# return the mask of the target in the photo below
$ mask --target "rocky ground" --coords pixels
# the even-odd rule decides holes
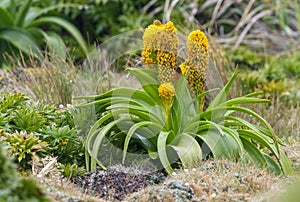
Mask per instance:
[[[129,168],[118,165],[110,167],[105,171],[99,168],[94,172],[89,172],[82,176],[69,180],[61,178],[55,170],[50,173],[46,177],[38,180],[44,185],[46,191],[54,201],[156,201],[240,201],[283,201],[282,197],[292,196],[289,193],[290,186],[300,178],[298,177],[300,166],[300,144],[296,143],[286,148],[286,151],[291,159],[296,172],[295,176],[277,176],[264,170],[256,168],[246,163],[227,161],[229,160],[210,160],[197,163],[193,167],[186,169],[177,169],[171,176],[167,176],[159,172],[151,173],[144,168],[134,167]]]

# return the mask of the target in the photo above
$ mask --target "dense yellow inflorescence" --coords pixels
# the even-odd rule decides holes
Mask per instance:
[[[175,79],[176,70],[176,57],[179,43],[177,35],[177,31],[172,22],[162,24],[159,20],[155,20],[152,25],[148,26],[145,31],[143,37],[143,42],[144,48],[142,54],[142,60],[147,65],[154,65],[158,72],[158,78],[160,85],[158,89],[159,95],[162,98],[166,101],[172,101],[174,94],[174,90],[173,83]],[[203,92],[205,89],[206,70],[208,66],[209,57],[208,52],[209,47],[206,35],[201,30],[196,30],[189,34],[186,45],[187,45],[188,58],[184,63],[179,66],[183,76],[186,76],[190,86],[196,95]]]
[[[176,56],[178,49],[178,45],[179,43],[177,35],[177,31],[172,22],[169,22],[163,25],[159,20],[155,20],[153,24],[147,27],[144,33],[143,38],[143,42],[144,48],[142,54],[142,60],[146,65],[157,64],[159,74],[158,78],[160,83],[173,82],[175,77]]]
[[[172,98],[173,100],[175,90],[173,84],[169,82],[165,83],[164,83],[159,86],[158,91],[160,97],[168,101],[172,101]]]
[[[187,79],[189,84],[195,93],[196,94],[202,93],[205,89],[205,84],[206,70],[208,66],[209,58],[208,47],[209,49],[207,37],[206,36],[202,31],[198,30],[191,32],[188,37],[187,44],[188,59],[182,64],[180,66],[181,71],[183,75],[187,75],[186,74],[188,70],[188,74]]]
[[[190,65],[187,61],[185,62],[179,66],[181,70],[183,76],[186,76],[186,73],[187,75],[187,80],[188,82],[193,91],[197,94],[204,92],[205,88],[205,75],[198,71],[194,66]],[[188,75],[187,73],[188,72]]]

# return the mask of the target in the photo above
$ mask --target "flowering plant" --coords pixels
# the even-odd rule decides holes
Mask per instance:
[[[237,69],[227,83],[204,111],[204,96],[213,90],[205,91],[206,70],[208,66],[208,41],[204,33],[199,30],[191,32],[186,40],[188,58],[176,69],[178,45],[177,31],[172,22],[163,24],[159,21],[155,21],[145,31],[143,36],[144,48],[141,57],[147,68],[142,69],[130,68],[126,70],[138,79],[143,89],[123,88],[115,88],[103,94],[83,97],[88,101],[80,105],[80,107],[94,106],[96,110],[98,119],[89,132],[86,138],[87,169],[95,169],[97,164],[105,168],[104,162],[107,163],[107,158],[102,158],[101,148],[106,147],[107,143],[112,143],[113,147],[109,154],[117,153],[120,149],[122,152],[121,159],[124,164],[127,157],[132,153],[147,155],[153,160],[159,160],[159,164],[170,174],[175,166],[181,165],[185,167],[209,156],[216,158],[225,157],[231,159],[247,159],[253,162],[258,166],[265,167],[278,174],[282,173],[289,174],[293,172],[290,161],[280,147],[282,142],[274,133],[271,127],[263,118],[253,111],[238,105],[248,103],[258,103],[269,102],[265,99],[253,98],[258,93],[253,93],[245,96],[226,100],[226,96],[238,73]],[[253,124],[237,116],[234,112],[246,113],[260,121],[260,125]],[[180,69],[180,75],[176,70]]]

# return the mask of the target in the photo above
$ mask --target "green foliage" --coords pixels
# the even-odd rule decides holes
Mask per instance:
[[[18,130],[24,130],[30,133],[31,132],[37,131],[44,126],[46,122],[46,118],[44,117],[40,114],[34,109],[25,106],[16,111],[14,115],[13,116],[13,121],[14,127]]]
[[[68,21],[61,17],[51,15],[51,11],[52,11],[60,7],[66,6],[61,4],[56,6],[41,8],[32,6],[32,0],[28,0],[24,1],[11,1],[7,4],[0,3],[0,17],[1,21],[0,30],[0,61],[3,62],[3,54],[8,52],[17,55],[20,50],[27,55],[32,55],[35,57],[40,57],[40,48],[46,41],[51,48],[53,50],[57,51],[60,55],[65,55],[65,46],[61,37],[54,32],[48,30],[55,30],[58,28],[64,28],[76,41],[83,52],[87,53],[86,43],[78,29]],[[47,29],[41,27],[44,25]]]
[[[239,48],[229,55],[233,62],[239,66],[243,67],[243,72],[238,76],[242,86],[242,93],[245,94],[255,91],[262,91],[265,98],[269,98],[276,97],[285,102],[286,105],[291,106],[296,106],[299,98],[299,84],[297,80],[299,77],[299,60],[299,52],[297,51],[291,54],[283,55],[285,56],[277,55],[265,55],[264,58],[258,54],[257,55],[257,62],[253,62],[257,54],[247,49],[247,54],[245,53],[243,48]],[[251,57],[246,56],[251,54]]]
[[[30,167],[28,164],[28,162],[32,161],[34,157],[42,152],[46,149],[47,143],[42,141],[37,137],[34,137],[33,133],[28,134],[25,132],[16,132],[12,134],[6,133],[2,133],[5,138],[5,143],[10,146],[9,147],[9,153],[16,158],[20,166],[25,169]]]
[[[30,178],[19,179],[16,169],[15,165],[11,162],[7,155],[5,145],[1,141],[0,146],[0,174],[1,172],[0,179],[0,200],[3,201],[13,201],[11,202],[25,201],[29,202],[34,201],[51,201],[42,191],[37,185],[36,181]]]
[[[288,78],[292,78],[299,79],[300,77],[300,67],[299,69],[300,63],[300,52],[298,51],[293,52],[293,53],[286,56],[282,56],[275,59],[274,64],[280,66],[285,73]]]
[[[28,162],[37,154],[49,155],[57,157],[58,161],[62,163],[66,163],[84,165],[84,151],[83,144],[80,137],[77,134],[71,113],[71,109],[67,110],[60,110],[52,105],[45,105],[40,102],[33,102],[24,95],[19,93],[15,94],[5,93],[0,96],[0,126],[3,130],[3,135],[5,138],[5,143],[10,146],[10,153],[17,158],[20,167],[26,169],[30,168]]]
[[[58,162],[65,163],[75,163],[80,165],[84,165],[83,156],[84,158],[84,150],[83,145],[80,138],[78,136],[77,132],[74,128],[70,130],[69,126],[65,126],[57,128],[58,127],[53,126],[49,126],[45,128],[47,129],[42,130],[40,134],[37,135],[44,141],[48,142],[49,146],[49,151],[52,155],[57,157]]]
[[[58,168],[60,169],[63,176],[67,178],[71,178],[77,176],[83,175],[86,171],[83,167],[80,167],[76,164],[72,164],[66,163],[68,164],[63,164]]]
[[[87,154],[91,156],[91,162],[87,162],[87,169],[95,170],[97,164],[105,168],[101,158],[100,150],[108,140],[114,139],[123,151],[122,161],[125,162],[128,148],[132,147],[131,143],[133,139],[141,146],[136,148],[138,153],[141,148],[153,159],[159,159],[161,164],[170,175],[173,171],[174,162],[179,162],[184,166],[188,166],[197,160],[205,158],[211,153],[215,159],[225,157],[230,159],[249,158],[258,166],[267,168],[277,174],[289,174],[293,172],[290,162],[280,147],[281,142],[274,133],[270,125],[260,116],[251,110],[238,105],[249,103],[264,103],[268,100],[253,98],[256,93],[245,96],[226,100],[226,96],[237,74],[237,70],[225,86],[203,112],[199,111],[197,99],[193,99],[187,86],[185,78],[181,77],[175,84],[175,98],[170,109],[165,111],[165,107],[158,94],[158,85],[157,72],[147,69],[128,69],[128,71],[138,79],[142,85],[143,91],[130,88],[117,88],[100,95],[84,97],[88,102],[79,106],[95,106],[99,120],[94,124],[86,138],[86,144]],[[237,116],[235,112],[243,113],[257,119],[260,125],[253,124]],[[205,96],[209,91],[198,96]],[[274,159],[270,157],[269,152],[273,155]]]
[[[17,193],[17,195],[18,199],[16,201],[37,202],[43,201],[48,202],[52,201],[49,198],[38,185],[36,180],[32,178],[24,178],[20,179],[20,184],[14,192],[14,194]]]
[[[227,55],[234,64],[235,66],[237,65],[241,68],[245,68],[258,69],[265,64],[266,58],[266,56],[262,55],[259,53],[252,51],[248,48],[242,46],[237,49],[233,51],[228,50],[227,52],[226,50]]]
[[[0,174],[1,172],[0,179],[0,199],[2,199],[8,196],[8,195],[12,195],[14,193],[12,191],[15,189],[18,184],[18,176],[15,170],[16,169],[15,165],[11,162],[7,154],[6,148],[4,147],[8,147],[1,141],[0,142]]]
[[[0,103],[1,103],[0,107],[1,111],[6,111],[11,109],[15,109],[19,106],[21,106],[25,104],[29,99],[29,98],[20,93],[13,94],[9,93],[3,93],[0,98]]]

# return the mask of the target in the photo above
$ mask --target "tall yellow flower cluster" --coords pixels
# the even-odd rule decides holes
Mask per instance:
[[[142,59],[145,64],[151,67],[157,68],[160,85],[158,89],[159,95],[166,103],[170,103],[174,96],[173,83],[175,79],[176,70],[176,57],[178,50],[179,41],[177,35],[177,30],[171,21],[163,25],[159,20],[155,20],[152,25],[148,26],[145,31],[143,37],[143,42],[144,48],[142,54]],[[179,66],[183,76],[187,76],[187,80],[190,86],[196,95],[203,92],[205,89],[206,70],[208,66],[208,41],[205,34],[201,30],[197,30],[190,33],[186,44],[187,46],[188,57],[186,61]]]
[[[176,57],[177,52],[179,43],[177,35],[177,30],[174,26],[172,22],[169,22],[163,25],[159,20],[155,20],[153,24],[147,27],[144,33],[143,38],[143,42],[144,48],[142,54],[142,59],[145,64],[150,65],[156,64],[158,69],[158,79],[161,84],[166,83],[172,83],[175,77]]]
[[[187,44],[188,59],[182,64],[180,66],[181,71],[184,76],[188,73],[187,78],[189,84],[196,95],[205,91],[205,86],[206,70],[208,66],[209,55],[208,50],[209,46],[208,45],[208,41],[206,36],[202,31],[198,30],[191,32],[188,37]]]

